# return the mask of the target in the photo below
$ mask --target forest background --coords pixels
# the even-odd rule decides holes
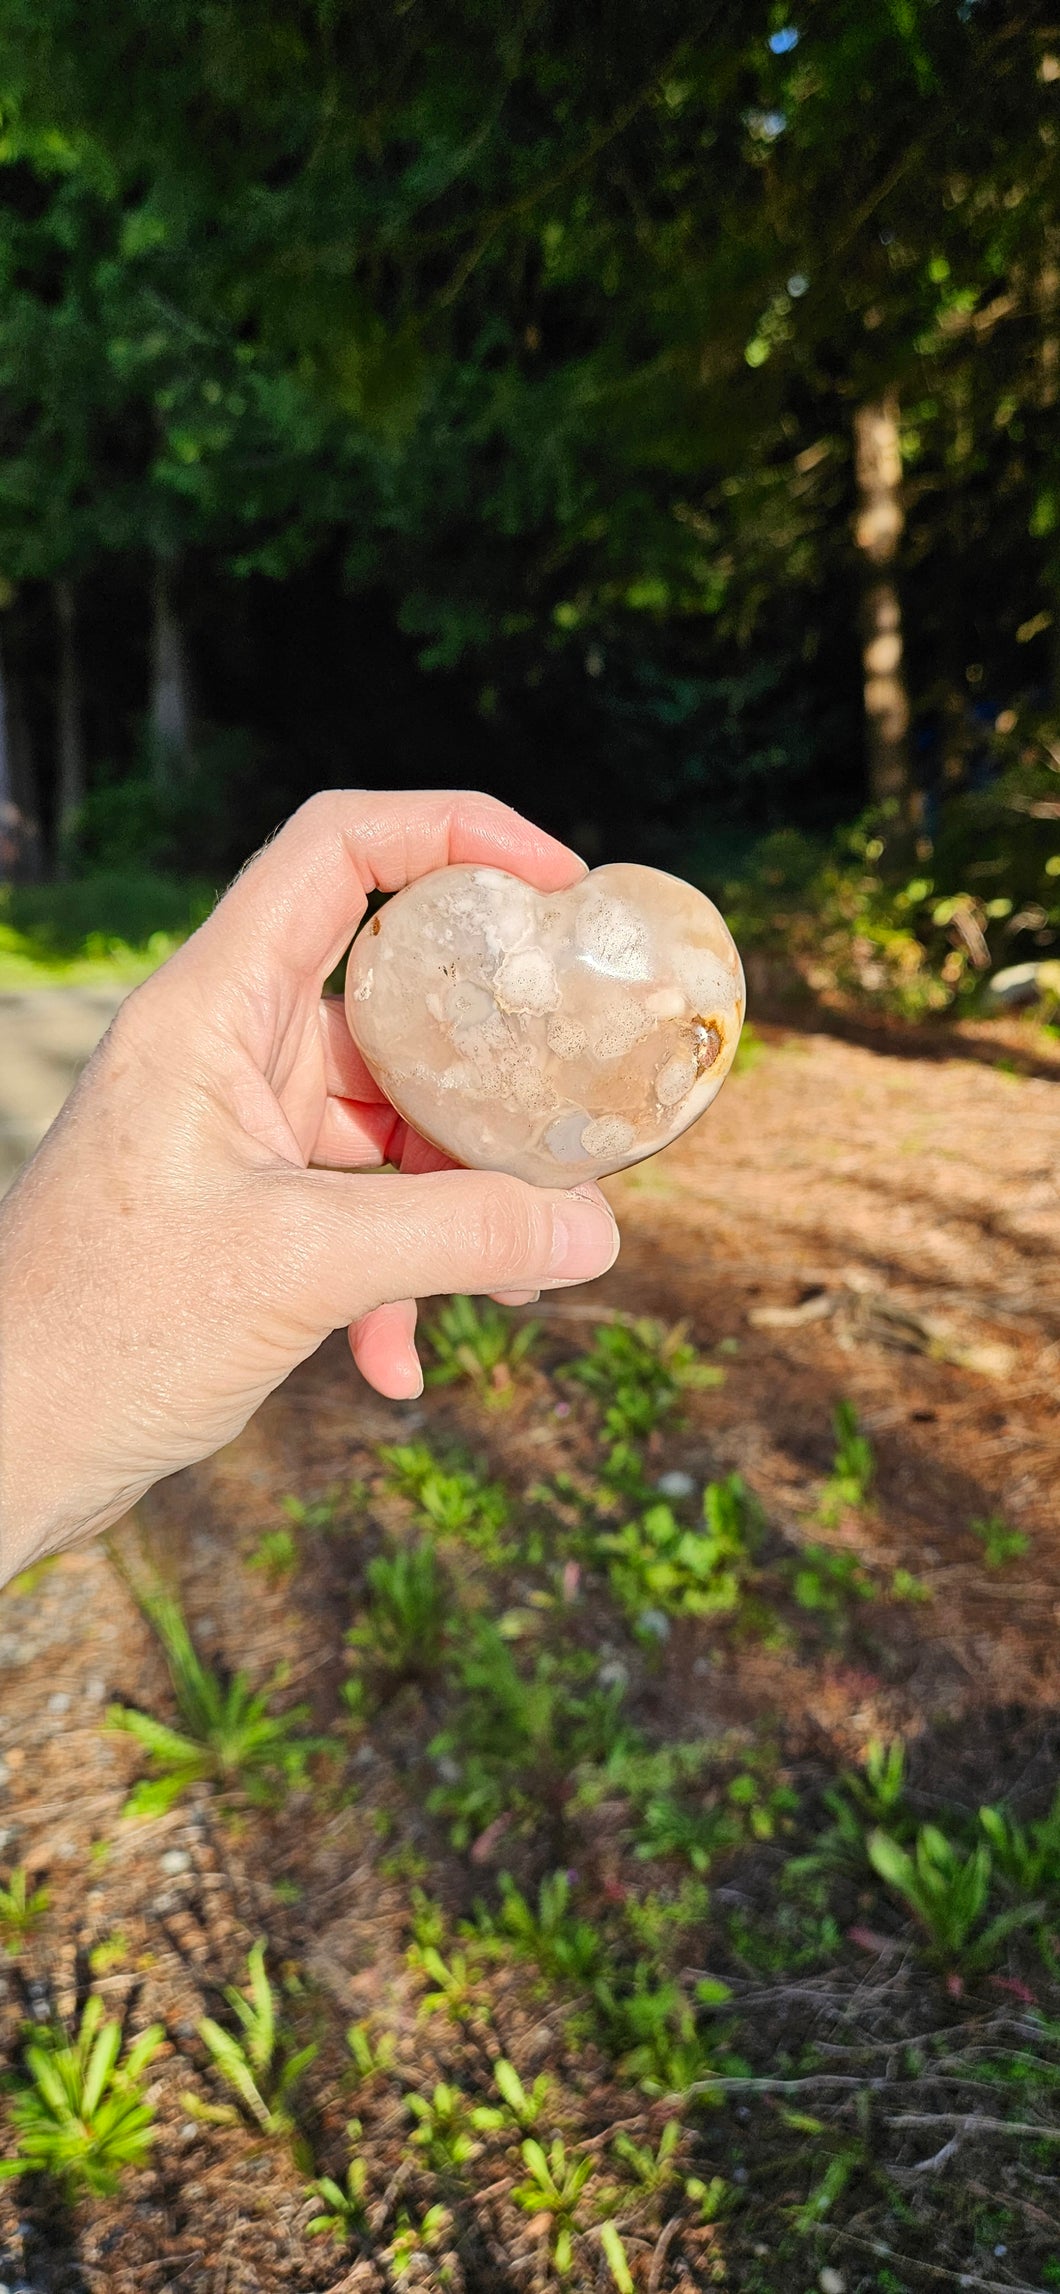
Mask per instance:
[[[10,965],[170,943],[292,805],[322,784],[481,785],[522,806],[597,861],[627,855],[681,870],[725,897],[745,945],[799,952],[815,984],[920,1014],[981,1003],[999,969],[1054,1006],[1060,987],[1060,26],[1037,0],[815,0],[493,5],[283,0],[0,0],[0,958]]]

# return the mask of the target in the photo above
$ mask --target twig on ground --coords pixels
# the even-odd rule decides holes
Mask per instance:
[[[670,2247],[682,2226],[682,2218],[675,2214],[664,2226],[657,2240],[652,2257],[647,2286],[647,2294],[658,2294],[663,2270]]]

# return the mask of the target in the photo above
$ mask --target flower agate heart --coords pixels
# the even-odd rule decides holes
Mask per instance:
[[[735,943],[713,902],[687,883],[646,866],[602,866],[567,891],[544,895],[505,872],[465,864],[430,873],[394,896],[360,933],[349,956],[346,990],[347,1021],[367,1065],[399,1113],[422,1135],[463,1165],[502,1170],[537,1184],[563,1186],[616,1171],[658,1151],[700,1116],[716,1095],[735,1055],[744,1009],[744,978]]]

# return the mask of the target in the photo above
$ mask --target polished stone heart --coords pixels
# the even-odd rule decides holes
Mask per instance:
[[[540,1185],[568,1185],[616,1171],[660,1150],[700,1116],[718,1092],[735,1054],[744,1012],[744,977],[735,944],[719,912],[705,895],[679,879],[647,867],[620,863],[599,868],[567,891],[542,896],[518,878],[489,868],[459,865],[429,874],[395,895],[361,931],[349,956],[346,991],[348,1024],[368,1067],[398,1111],[418,1132],[463,1165],[503,1170]]]

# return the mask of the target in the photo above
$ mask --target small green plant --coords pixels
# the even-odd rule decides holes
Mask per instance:
[[[914,1829],[913,1821],[903,1806],[906,1783],[906,1755],[903,1741],[898,1737],[889,1743],[874,1737],[866,1747],[862,1772],[846,1771],[823,1794],[824,1804],[834,1820],[807,1854],[790,1860],[784,1879],[794,1886],[832,1868],[846,1865],[857,1872],[868,1864],[868,1828],[881,1827],[902,1842]]]
[[[346,1634],[347,1641],[373,1665],[392,1676],[404,1679],[429,1679],[441,1669],[450,1628],[451,1596],[432,1541],[425,1538],[413,1545],[397,1547],[392,1553],[379,1555],[369,1563],[366,1572],[368,1603],[365,1616]]]
[[[14,2155],[0,2162],[0,2177],[9,2178],[32,2172],[44,2173],[68,2188],[105,2196],[115,2190],[125,2170],[143,2166],[154,2141],[154,2108],[145,2095],[144,2074],[165,2038],[162,2025],[151,2025],[122,2053],[122,2027],[117,2019],[104,2020],[103,2001],[94,1993],[85,2004],[76,2037],[70,2041],[62,2031],[33,2031],[24,2050],[24,2072],[8,2109],[17,2140]]]
[[[984,1806],[979,1809],[979,1821],[988,1843],[995,1867],[1009,1886],[1024,1896],[1046,1895],[1052,1898],[1060,1891],[1060,1794],[1058,1790],[1046,1815],[1023,1827],[1001,1807]]]
[[[596,1927],[572,1910],[570,1881],[566,1871],[557,1871],[540,1881],[536,1906],[530,1903],[507,1874],[500,1876],[501,1902],[495,1929],[511,1941],[520,1955],[535,1962],[544,1974],[558,1981],[579,1985],[591,1981],[600,1967],[603,1947]]]
[[[437,1536],[459,1540],[495,1564],[510,1557],[511,1549],[500,1536],[509,1519],[508,1501],[503,1489],[454,1459],[442,1461],[424,1443],[381,1445],[378,1454],[388,1468],[387,1482],[397,1493],[411,1500],[423,1525]]]
[[[846,1510],[863,1508],[869,1502],[876,1475],[875,1457],[870,1443],[861,1430],[857,1413],[852,1403],[842,1399],[837,1405],[833,1417],[836,1448],[831,1474],[822,1491],[820,1514],[823,1521],[833,1524]]]
[[[609,1557],[609,1577],[617,1597],[634,1620],[646,1611],[661,1610],[666,1614],[700,1616],[727,1613],[736,1608],[751,1568],[762,1528],[762,1511],[738,1473],[709,1485],[703,1494],[703,1530],[690,1528],[679,1522],[668,1504],[653,1504],[639,1521],[599,1536],[598,1549]]]
[[[590,1348],[564,1368],[563,1376],[585,1387],[598,1401],[603,1411],[603,1439],[624,1464],[632,1447],[642,1442],[674,1411],[683,1392],[723,1384],[724,1370],[703,1363],[689,1339],[686,1322],[668,1328],[648,1317],[629,1322],[619,1320],[596,1327]]]
[[[427,2209],[419,2223],[415,2223],[404,2209],[399,2210],[395,2234],[381,2256],[396,2287],[402,2289],[411,2284],[422,2284],[425,2273],[424,2266],[429,2270],[431,2257],[439,2247],[451,2224],[450,2212],[442,2203],[436,2203]],[[446,2277],[439,2273],[439,2283],[447,2283]]]
[[[447,1962],[435,1945],[413,1943],[408,1954],[409,1964],[426,1977],[433,1987],[424,1994],[420,2004],[421,2015],[443,2012],[456,2024],[466,2023],[483,2011],[476,1983],[476,1972],[465,1953],[456,1951]]]
[[[934,1597],[933,1590],[928,1583],[903,1567],[898,1567],[893,1571],[889,1590],[892,1599],[915,1605],[930,1602]]]
[[[364,2159],[356,2155],[350,2158],[342,2184],[327,2176],[315,2178],[306,2187],[305,2198],[317,2198],[322,2204],[322,2211],[309,2220],[305,2228],[310,2236],[329,2235],[339,2243],[347,2244],[359,2233],[367,2228],[367,2168]],[[361,2121],[353,2119],[346,2126],[351,2141],[358,2141],[362,2132]]]
[[[264,1533],[247,1559],[247,1566],[261,1573],[271,1585],[279,1585],[294,1572],[298,1562],[298,1547],[292,1529],[281,1527]]]
[[[8,1956],[14,1956],[20,1944],[42,1920],[50,1901],[50,1892],[45,1886],[31,1890],[26,1866],[13,1868],[6,1886],[0,1884],[0,1944]]]
[[[459,2170],[476,2154],[477,2146],[468,2099],[461,2089],[445,2082],[437,2082],[429,2098],[409,2092],[404,2099],[417,2123],[409,2141],[424,2152],[428,2162],[435,2171],[444,2174]]]
[[[564,1805],[571,1770],[582,1759],[602,1758],[619,1732],[619,1699],[613,1691],[580,1685],[570,1665],[547,1651],[535,1651],[529,1673],[522,1673],[507,1642],[490,1620],[474,1618],[453,1661],[457,1700],[452,1724],[431,1742],[430,1754],[449,1771],[430,1795],[428,1807],[449,1817],[454,1845],[463,1847],[503,1813],[521,1817],[532,1807]]]
[[[972,1533],[982,1545],[985,1564],[989,1569],[998,1570],[1026,1555],[1029,1550],[1030,1540],[1026,1534],[1012,1528],[999,1513],[973,1520],[971,1525]]]
[[[493,2082],[501,2098],[503,2109],[496,2116],[501,2125],[507,2117],[526,2136],[533,2132],[548,2101],[552,2084],[547,2074],[537,2074],[529,2091],[523,2084],[513,2064],[504,2057],[495,2060],[492,2066]]]
[[[279,1716],[270,1710],[270,1693],[280,1675],[263,1691],[254,1691],[242,1671],[226,1682],[204,1662],[196,1651],[178,1601],[159,1588],[139,1597],[163,1649],[183,1727],[181,1731],[133,1708],[115,1704],[108,1708],[107,1726],[133,1736],[149,1755],[153,1774],[135,1786],[124,1807],[126,1815],[155,1815],[166,1811],[194,1783],[207,1780],[226,1790],[240,1789],[251,1801],[266,1802],[305,1782],[309,1760],[315,1752],[333,1750],[328,1741],[299,1733],[308,1711],[303,1705]]]
[[[677,1980],[663,1977],[652,1963],[640,1962],[620,1987],[610,1977],[595,1984],[594,1997],[602,2018],[610,2051],[618,2058],[621,2074],[652,2097],[685,2095],[690,2088],[709,2082],[714,2070],[698,2028],[695,2013]]]
[[[568,2276],[573,2264],[573,2242],[580,2202],[594,2165],[592,2156],[569,2160],[562,2140],[558,2135],[553,2138],[547,2153],[535,2138],[527,2138],[520,2148],[528,2180],[514,2188],[511,2196],[523,2210],[533,2215],[549,2217],[550,2225],[549,2243],[553,2266],[559,2276]]]
[[[680,2120],[670,2119],[664,2127],[656,2149],[637,2144],[627,2132],[621,2131],[614,2138],[613,2149],[616,2156],[627,2166],[644,2189],[654,2194],[676,2178],[678,2172],[675,2157],[683,2132]]]
[[[598,2226],[597,2232],[610,2275],[619,2294],[636,2294],[635,2283],[630,2267],[626,2249],[616,2224],[610,2219]]]
[[[1002,1940],[1015,1928],[1040,1918],[1044,1906],[1023,1904],[998,1916],[984,1928],[979,1927],[989,1899],[992,1870],[991,1851],[984,1841],[964,1855],[936,1826],[921,1826],[912,1852],[879,1828],[868,1837],[868,1857],[877,1874],[903,1899],[927,1932],[933,1954],[947,1966],[972,1970],[990,1965]]]
[[[393,2071],[396,2061],[396,2039],[391,2032],[383,2032],[377,2040],[373,2038],[371,2028],[367,2020],[351,2024],[346,2033],[347,2044],[360,2079],[367,2080],[377,2076],[387,2076]]]
[[[450,1384],[465,1379],[471,1382],[481,1400],[491,1407],[503,1406],[511,1400],[516,1372],[531,1357],[541,1331],[540,1322],[517,1322],[494,1302],[455,1295],[427,1327],[425,1334],[435,1359],[425,1375],[429,1384]]]
[[[875,1599],[875,1589],[869,1576],[854,1554],[809,1542],[800,1549],[798,1559],[792,1566],[792,1593],[799,1607],[834,1620],[845,1619],[853,1602],[868,1602]]]
[[[247,1966],[248,1996],[234,1986],[227,1986],[224,1995],[241,2029],[234,2035],[208,2016],[201,2019],[197,2029],[221,2078],[237,2095],[246,2114],[269,2136],[289,2135],[295,2124],[289,2105],[295,2086],[318,2052],[314,2044],[292,2052],[277,2016],[277,2004],[265,1967],[265,1941],[261,1938],[250,1950]],[[239,2114],[232,2106],[203,2105],[195,2095],[185,2094],[182,2100],[192,2115],[219,2124],[238,2124]]]

